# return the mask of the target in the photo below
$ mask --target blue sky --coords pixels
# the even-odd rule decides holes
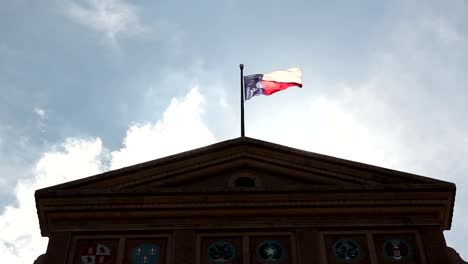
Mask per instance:
[[[245,63],[245,73],[260,73],[301,66],[304,78],[304,89],[292,88],[269,97],[257,97],[246,103],[246,136],[316,152],[450,181],[457,184],[457,197],[452,230],[445,233],[448,244],[458,250],[466,260],[468,255],[464,240],[468,235],[467,214],[464,210],[468,196],[467,162],[468,150],[468,96],[466,75],[468,56],[468,10],[466,1],[233,1],[168,1],[82,0],[46,1],[8,0],[1,3],[0,16],[0,175],[0,254],[13,263],[29,263],[45,250],[48,239],[41,239],[37,224],[33,196],[35,189],[156,158],[239,136],[239,63]]]

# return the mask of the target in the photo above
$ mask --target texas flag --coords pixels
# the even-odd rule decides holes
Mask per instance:
[[[288,88],[294,86],[302,87],[302,73],[301,69],[297,68],[290,68],[292,69],[276,71],[266,74],[256,74],[244,76],[244,88],[245,100],[250,100],[253,96],[262,95],[270,95],[274,93]]]

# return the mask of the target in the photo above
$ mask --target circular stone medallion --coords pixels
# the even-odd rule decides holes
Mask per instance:
[[[410,248],[407,242],[403,240],[399,239],[391,239],[386,241],[385,240],[383,247],[383,251],[386,257],[389,258],[394,261],[401,261],[406,259],[410,254],[411,253]]]
[[[337,240],[333,245],[332,251],[337,260],[340,261],[351,262],[356,261],[360,258],[361,254],[361,250],[358,243],[356,241],[352,240]]]
[[[160,246],[155,244],[149,243],[142,243],[137,246],[133,248],[131,252],[131,256],[133,264],[155,264],[158,262],[160,255]]]
[[[284,258],[286,254],[284,246],[282,242],[274,240],[264,240],[266,241],[263,241],[257,246],[256,251],[257,257],[262,263],[269,264],[280,263]]]
[[[235,258],[236,252],[234,245],[229,242],[223,240],[219,240],[219,241],[212,242],[208,247],[208,259],[213,263],[223,263],[230,262]]]

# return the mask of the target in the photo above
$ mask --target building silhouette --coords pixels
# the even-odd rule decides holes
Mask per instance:
[[[171,156],[39,190],[35,194],[41,234],[50,238],[47,252],[36,260],[36,264],[156,264],[244,264],[385,263],[429,264],[438,263],[464,263],[454,250],[447,247],[443,232],[451,227],[456,188],[455,184],[430,178],[304,151],[245,137],[241,137]]]

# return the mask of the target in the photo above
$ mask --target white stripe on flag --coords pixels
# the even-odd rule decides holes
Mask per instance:
[[[302,72],[300,68],[291,68],[291,69],[272,72],[273,73],[264,74],[262,80],[267,81],[271,81],[283,83],[295,83],[302,84]]]

